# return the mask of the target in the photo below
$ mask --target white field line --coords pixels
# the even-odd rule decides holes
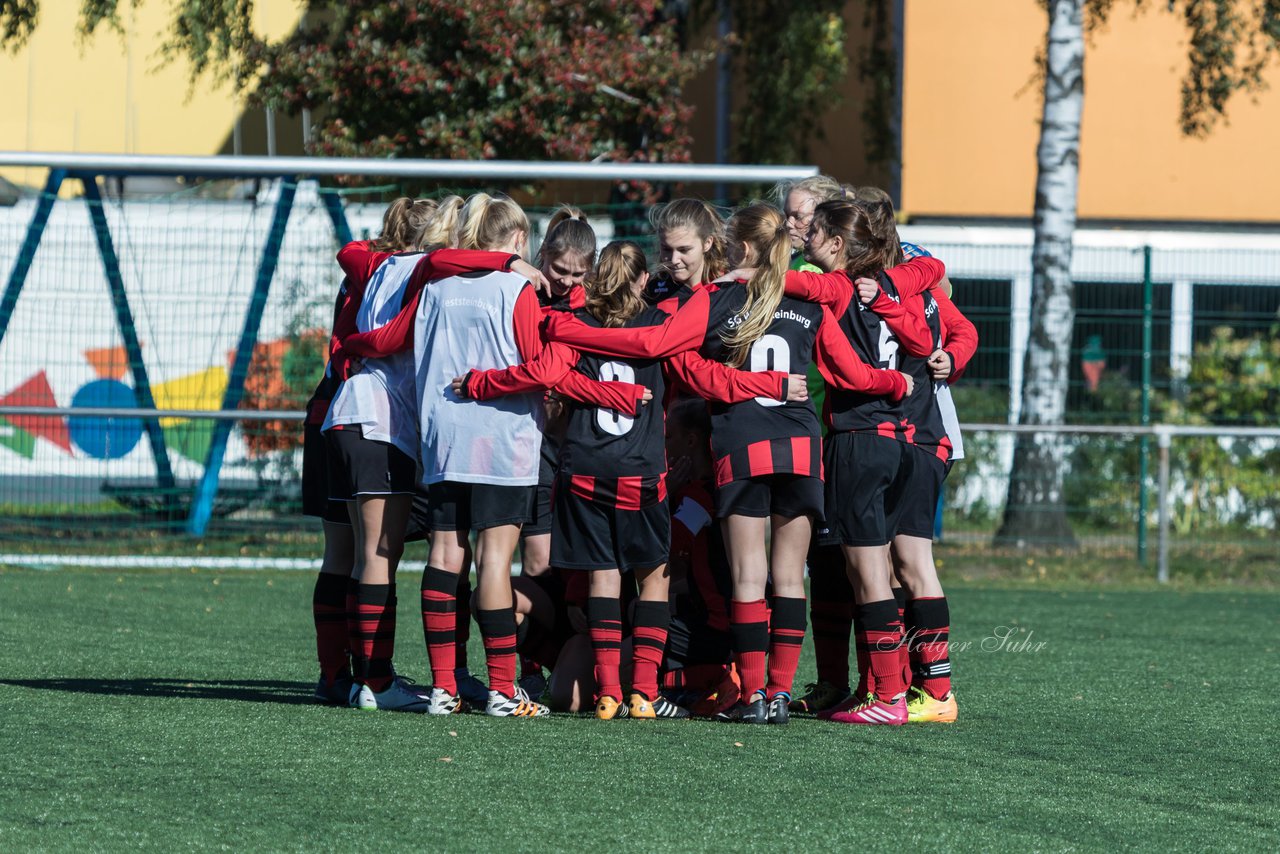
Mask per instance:
[[[0,566],[15,566],[38,570],[54,570],[65,568],[148,569],[196,569],[241,571],[255,570],[319,571],[321,563],[320,559],[294,558],[215,557],[119,555],[73,555],[7,554],[0,553]],[[515,561],[512,565],[512,576],[520,575],[522,563]],[[400,570],[406,572],[418,571],[419,567],[410,562]]]

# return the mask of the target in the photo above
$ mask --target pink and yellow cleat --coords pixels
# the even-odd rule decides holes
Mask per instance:
[[[908,719],[907,703],[902,696],[889,703],[878,699],[872,694],[868,694],[862,703],[847,710],[833,713],[828,719],[838,723],[866,725],[884,725],[897,726],[904,725]]]
[[[941,699],[936,699],[920,688],[912,687],[908,693],[907,704],[908,722],[913,723],[951,723],[957,720],[957,704],[954,691],[950,691]]]

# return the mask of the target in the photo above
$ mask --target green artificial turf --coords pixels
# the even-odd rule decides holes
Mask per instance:
[[[564,716],[538,720],[491,720],[475,714],[442,719],[321,707],[308,702],[315,676],[309,606],[312,577],[307,573],[0,572],[0,851],[229,848],[235,850],[862,850],[1274,850],[1280,835],[1280,772],[1272,695],[1276,681],[1280,595],[1272,591],[1060,588],[977,582],[952,584],[953,643],[961,721],[949,726],[857,728],[797,719],[787,728],[688,722],[610,722]],[[419,621],[412,611],[418,576],[406,573],[402,579],[399,668],[415,677],[427,676]],[[813,678],[809,642],[798,682]]]

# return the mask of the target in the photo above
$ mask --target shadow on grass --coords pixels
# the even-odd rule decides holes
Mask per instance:
[[[89,694],[223,700],[293,705],[316,704],[313,695],[314,685],[304,683],[266,680],[197,680],[175,679],[122,679],[118,680],[52,678],[48,679],[0,679],[0,684],[37,689]]]

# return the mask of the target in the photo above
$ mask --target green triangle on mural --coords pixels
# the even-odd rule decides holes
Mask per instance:
[[[169,448],[189,459],[203,463],[206,458],[211,442],[214,425],[214,421],[202,419],[198,421],[190,420],[181,420],[164,428],[165,441]]]
[[[0,446],[6,447],[23,457],[29,459],[33,458],[36,438],[33,434],[15,426],[5,419],[0,418]]]

